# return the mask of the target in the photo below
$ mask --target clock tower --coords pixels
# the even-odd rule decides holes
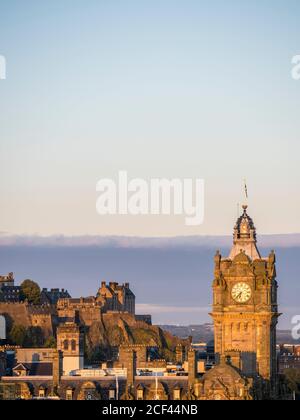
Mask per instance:
[[[238,219],[234,229],[233,247],[228,258],[222,258],[218,250],[215,256],[215,265],[213,287],[213,307],[211,315],[213,319],[214,325],[215,353],[220,359],[229,357],[232,365],[239,369],[244,375],[254,379],[259,377],[270,385],[270,390],[274,389],[277,371],[276,366],[276,328],[278,316],[277,297],[277,288],[274,250],[267,258],[262,258],[257,247],[256,229],[252,220],[247,213],[247,206],[243,206],[243,213]]]

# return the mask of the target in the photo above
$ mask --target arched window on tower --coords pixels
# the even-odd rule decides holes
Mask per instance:
[[[76,351],[76,341],[74,338],[71,342],[71,349],[72,351]]]
[[[63,341],[63,348],[66,352],[68,350],[69,346],[69,342],[67,339]]]

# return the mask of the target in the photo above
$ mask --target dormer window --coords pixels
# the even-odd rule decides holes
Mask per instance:
[[[109,400],[115,400],[116,398],[116,396],[115,389],[110,389],[109,392]]]
[[[174,393],[173,397],[174,395],[174,400],[180,400],[180,389],[174,389]]]
[[[143,389],[138,389],[137,392],[137,400],[142,400],[144,399],[144,395],[142,394],[144,394]]]
[[[66,394],[66,400],[73,400],[73,389],[67,389]]]
[[[40,388],[39,391],[39,398],[45,398],[45,389],[44,388]]]

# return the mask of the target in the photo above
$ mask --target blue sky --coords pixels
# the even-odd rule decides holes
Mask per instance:
[[[14,272],[16,284],[20,284],[25,278],[30,278],[38,282],[41,287],[54,288],[58,287],[67,289],[73,297],[88,296],[95,295],[102,281],[130,282],[130,286],[136,295],[137,313],[152,313],[154,323],[179,324],[197,324],[211,321],[209,314],[212,302],[213,260],[216,249],[220,249],[224,257],[228,256],[231,239],[216,238],[213,243],[206,240],[183,243],[175,239],[169,244],[162,239],[153,244],[150,239],[145,240],[143,246],[135,246],[134,242],[129,246],[110,243],[94,246],[67,246],[61,241],[59,246],[47,243],[32,246],[22,243],[0,247],[0,261],[1,273]],[[299,241],[297,246],[276,246],[279,312],[284,314],[279,318],[279,328],[291,329],[291,318],[300,313],[299,296],[300,292],[299,271]],[[269,255],[270,247],[265,247],[267,238],[260,238],[260,250],[263,256]]]
[[[75,0],[29,1],[13,0],[0,3],[0,53],[7,59],[7,79],[0,81],[0,183],[1,231],[13,234],[56,234],[77,235],[81,234],[157,236],[230,233],[236,214],[236,203],[241,200],[241,179],[248,178],[251,212],[261,233],[285,233],[300,232],[299,165],[299,144],[300,122],[299,114],[300,84],[291,78],[291,58],[300,53],[300,2],[291,0],[235,1],[117,1]],[[131,218],[126,217],[100,218],[95,211],[95,185],[100,177],[113,177],[124,168],[133,177],[200,177],[206,180],[206,221],[201,227],[187,228],[179,217]]]

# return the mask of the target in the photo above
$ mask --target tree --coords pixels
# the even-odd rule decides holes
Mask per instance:
[[[40,303],[41,292],[40,288],[38,284],[31,280],[27,279],[21,284],[21,299],[23,300],[27,299],[29,303],[36,305]]]
[[[299,394],[300,382],[300,371],[297,369],[289,368],[291,369],[286,369],[284,373],[289,389],[297,394]]]
[[[31,347],[35,348],[42,347],[44,343],[44,335],[42,330],[41,327],[34,327],[30,326],[26,331],[26,336],[24,342],[24,346],[27,347],[31,348]]]
[[[57,343],[55,338],[53,337],[55,336],[50,336],[45,342],[44,347],[47,348],[55,348],[57,347]]]
[[[10,339],[14,344],[22,347],[25,342],[27,332],[25,327],[21,325],[16,325],[15,323],[12,328],[9,335]]]

